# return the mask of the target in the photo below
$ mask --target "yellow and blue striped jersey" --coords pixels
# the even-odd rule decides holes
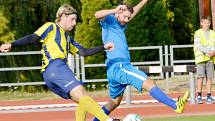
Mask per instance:
[[[55,23],[51,22],[47,22],[35,32],[34,33],[39,36],[41,37],[42,48],[41,51],[43,56],[42,61],[42,72],[46,70],[45,69],[51,60],[59,58],[62,59],[67,60],[67,57],[69,52],[73,54],[74,54],[78,51],[78,47],[80,47],[80,45],[73,40],[62,28]]]

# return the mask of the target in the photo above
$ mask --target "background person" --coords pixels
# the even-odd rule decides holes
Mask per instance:
[[[199,104],[203,104],[202,97],[202,92],[203,80],[206,79],[206,92],[207,90],[206,104],[211,104],[215,102],[211,95],[212,87],[212,79],[214,75],[214,66],[215,56],[214,58],[215,52],[215,33],[214,31],[210,29],[211,21],[211,17],[209,16],[203,16],[200,21],[201,28],[195,32],[194,39],[194,48],[195,62],[197,66],[197,103]]]

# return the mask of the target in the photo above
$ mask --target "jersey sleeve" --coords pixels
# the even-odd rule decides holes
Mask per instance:
[[[112,24],[116,19],[114,15],[113,14],[109,14],[111,15],[108,15],[103,19],[99,21],[101,26],[105,26],[107,24]]]
[[[33,33],[41,37],[41,42],[45,41],[44,40],[53,29],[53,27],[54,23],[48,22],[46,23]]]
[[[69,49],[70,48],[69,52],[73,54],[73,55],[77,53],[78,52],[80,47],[81,47],[81,45],[75,41],[74,40],[71,36],[70,41],[69,47],[70,45]]]

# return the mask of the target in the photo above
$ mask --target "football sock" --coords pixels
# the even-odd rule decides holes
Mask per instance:
[[[109,115],[110,113],[110,112],[104,105],[102,108],[105,113],[105,114]],[[98,121],[100,120],[95,117],[93,121]]]
[[[86,114],[87,112],[79,105],[78,105],[75,112],[76,121],[86,121]]]
[[[110,119],[108,115],[106,115],[102,109],[100,107],[97,102],[94,101],[91,97],[87,96],[84,96],[80,98],[79,104],[80,108],[81,108],[87,112],[90,113],[96,117],[101,121],[106,121]]]
[[[152,88],[149,92],[151,96],[160,102],[165,104],[173,108],[174,109],[176,109],[177,108],[176,103],[177,102],[169,97],[164,93],[162,92],[164,91],[160,90],[161,89],[156,86]]]

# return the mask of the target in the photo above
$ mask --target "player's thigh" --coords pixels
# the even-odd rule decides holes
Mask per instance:
[[[142,86],[145,80],[146,81],[148,78],[148,76],[142,71],[131,65],[127,66],[126,66],[124,70],[123,70],[126,76],[125,75],[127,83],[133,86],[141,92],[142,90]]]
[[[205,73],[206,69],[206,64],[205,63],[201,63],[196,65],[197,67],[197,73],[196,74],[198,78],[202,77],[206,77],[206,71]]]
[[[49,65],[49,66],[43,74],[43,77],[45,81],[47,84],[48,85],[52,84],[52,86],[49,86],[50,90],[51,90],[56,93],[56,92],[55,90],[61,90],[59,92],[62,94],[57,93],[59,95],[62,97],[67,99],[70,98],[69,92],[74,88],[77,86],[82,85],[82,82],[81,82],[76,79],[74,74],[68,66],[67,64],[61,61],[57,61],[54,63],[51,64],[53,65]],[[64,96],[67,95],[66,97]]]
[[[125,88],[126,90],[126,85],[128,84],[121,84],[119,81],[112,78],[110,79],[109,77],[108,81],[109,87],[109,94],[112,99],[116,99],[118,97],[123,95]]]
[[[109,89],[110,97],[114,99],[117,97],[122,95],[127,85],[131,85],[133,86],[141,92],[142,90],[142,85],[145,79],[146,80],[148,78],[146,74],[130,64],[124,63],[119,63],[121,64],[116,64],[112,66],[112,67],[108,69],[107,74],[108,79],[109,83]]]
[[[112,99],[115,99],[120,96],[124,94],[123,93],[126,87],[126,84],[123,84],[120,82],[122,75],[119,75],[122,73],[119,73],[120,69],[121,68],[116,67],[113,67],[109,68],[107,72],[107,76],[109,88],[109,94]]]
[[[54,83],[53,83],[50,81],[46,81],[46,84],[49,89],[56,94],[61,97],[65,99],[69,99],[69,97],[67,93],[65,93],[65,91],[59,87],[59,86]]]

